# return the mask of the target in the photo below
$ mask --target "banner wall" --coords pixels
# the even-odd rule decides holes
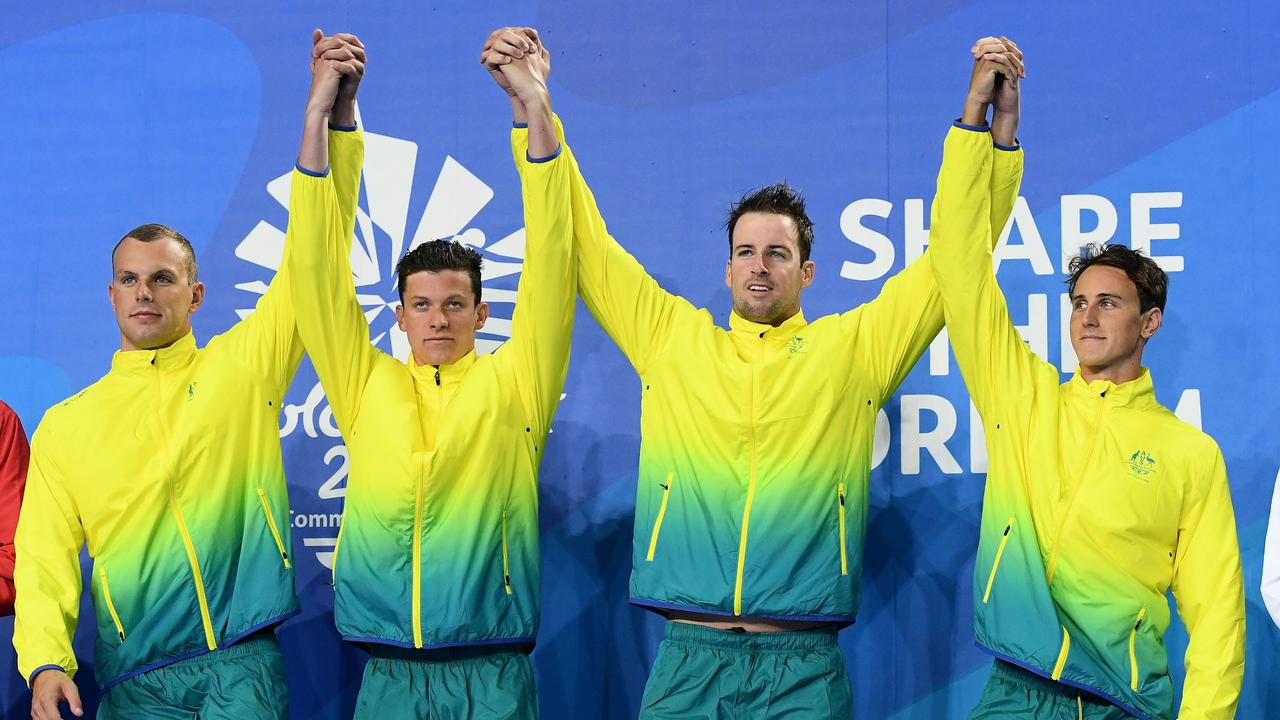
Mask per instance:
[[[45,409],[102,376],[120,339],[106,297],[112,245],[130,228],[149,221],[171,225],[193,240],[208,293],[194,325],[201,344],[245,315],[274,276],[288,219],[283,199],[301,131],[312,27],[358,33],[370,55],[359,102],[367,154],[352,270],[378,346],[403,358],[408,350],[394,325],[396,259],[417,241],[452,236],[483,251],[486,293],[516,288],[523,249],[520,191],[509,154],[509,105],[477,61],[487,33],[501,25],[536,26],[553,54],[552,101],[613,234],[665,286],[727,323],[725,213],[742,192],[784,179],[805,191],[816,230],[816,280],[803,299],[810,320],[864,303],[924,248],[943,135],[962,109],[976,37],[1008,34],[1027,51],[1021,132],[1027,162],[1021,197],[996,255],[1012,313],[1033,349],[1069,376],[1075,365],[1067,334],[1062,260],[1085,242],[1111,240],[1147,250],[1171,275],[1165,323],[1146,354],[1160,401],[1216,438],[1226,455],[1243,554],[1248,610],[1246,681],[1239,718],[1280,717],[1280,633],[1267,616],[1258,589],[1269,497],[1280,465],[1277,319],[1264,291],[1273,285],[1280,252],[1272,245],[1280,220],[1280,7],[1273,3],[786,2],[504,3],[168,3],[107,0],[93,3],[0,3],[0,67],[4,67],[0,193],[5,232],[0,245],[0,393],[33,432]],[[841,634],[859,718],[959,718],[975,702],[992,661],[972,645],[972,577],[985,468],[980,429],[943,334],[880,414],[859,622]],[[634,718],[663,620],[626,603],[638,448],[639,382],[622,355],[579,304],[570,371],[541,471],[543,618],[534,658],[544,718]],[[347,482],[348,455],[309,363],[303,361],[280,415],[302,615],[281,627],[294,718],[349,718],[366,656],[334,633],[329,569]],[[25,718],[30,696],[15,669],[9,618],[0,624],[0,713]],[[78,681],[92,713],[97,697],[90,623],[80,623]],[[513,304],[497,301],[480,343],[488,351],[505,341]],[[1186,633],[1176,624],[1167,638],[1178,686]]]

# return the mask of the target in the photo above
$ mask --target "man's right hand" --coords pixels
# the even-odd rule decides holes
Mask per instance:
[[[84,713],[78,690],[74,682],[64,671],[53,668],[41,671],[36,675],[32,684],[32,696],[31,715],[33,720],[61,720],[62,716],[59,710],[59,704],[66,703],[75,717],[82,717]]]
[[[1009,41],[994,37],[986,37],[977,41],[971,49],[975,61],[972,71],[962,122],[971,125],[986,125],[986,110],[997,99],[997,93],[1002,83],[1009,83],[1015,88],[1020,77],[1024,75],[1021,51]]]
[[[363,47],[357,47],[338,38],[326,38],[318,29],[313,32],[312,80],[307,103],[307,113],[329,114],[338,98],[340,88],[345,83],[352,100],[363,72]],[[344,59],[334,57],[335,53],[341,53]],[[336,44],[332,48],[321,45]]]
[[[545,53],[545,49],[541,47],[537,31],[532,28],[522,27],[504,27],[493,31],[487,39],[482,49],[480,61],[486,68],[497,85],[513,99],[517,97],[516,88],[512,86],[510,79],[501,72],[501,67],[515,59],[523,59],[526,54]]]

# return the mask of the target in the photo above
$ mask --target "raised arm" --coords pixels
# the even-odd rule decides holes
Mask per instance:
[[[1245,608],[1239,544],[1225,466],[1220,452],[1214,447],[1214,462],[1186,500],[1179,529],[1172,588],[1179,616],[1188,632],[1189,641],[1184,660],[1186,672],[1179,720],[1228,720],[1234,717],[1243,681],[1245,652]]]
[[[963,117],[947,136],[932,212],[930,243],[934,273],[941,293],[950,342],[972,398],[982,417],[989,418],[999,400],[1015,401],[1028,397],[1017,388],[1029,388],[1036,373],[1057,371],[1037,358],[1018,334],[992,268],[992,249],[1008,213],[998,205],[1011,209],[1021,174],[1022,152],[1013,144],[1020,89],[1020,67],[1014,68],[1006,46],[996,38],[987,38],[975,45],[975,62]],[[996,103],[995,124],[1000,129],[994,143],[986,122],[987,108]]]
[[[567,368],[574,313],[577,271],[572,252],[573,246],[568,176],[564,149],[557,138],[546,79],[550,71],[550,54],[533,31],[510,38],[523,48],[520,59],[496,53],[488,67],[512,101],[513,110],[528,126],[513,130],[512,147],[521,180],[525,222],[525,253],[513,318],[511,339],[495,353],[495,360],[511,370],[523,403],[537,432],[546,435],[561,393]]]
[[[288,264],[292,278],[291,291],[297,311],[298,331],[316,369],[336,421],[343,434],[350,432],[377,352],[370,343],[368,326],[357,299],[349,260],[363,158],[363,141],[359,130],[355,128],[355,96],[363,72],[365,56],[363,45],[352,35],[317,38],[312,61],[313,80],[305,116],[301,147],[291,186]]]
[[[79,555],[85,539],[78,511],[65,486],[55,455],[61,443],[50,436],[43,423],[35,433],[23,507],[17,528],[15,544],[18,551],[14,574],[19,593],[17,597],[13,641],[18,657],[18,669],[32,688],[32,718],[59,718],[58,705],[65,701],[77,717],[82,714],[78,692],[72,680],[78,665],[71,645],[78,619],[82,586]]]
[[[1018,119],[1017,85],[1012,85],[1013,91],[996,113],[993,127],[1000,127],[994,154],[985,123],[986,104],[970,125],[959,124],[975,136],[953,140],[958,130],[952,130],[945,145],[943,166],[939,175],[931,229],[931,247],[938,239],[938,207],[944,201],[967,212],[962,221],[949,226],[964,233],[974,249],[986,251],[989,267],[991,250],[1011,215],[1022,176],[1022,154],[1014,145]],[[874,300],[841,316],[848,330],[856,363],[870,372],[880,388],[880,403],[887,401],[943,326],[944,310],[936,276],[939,250],[932,249],[888,281]],[[1020,52],[1006,61],[1016,77],[1022,71]]]
[[[557,138],[565,150],[562,156],[569,178],[575,255],[577,260],[577,291],[592,314],[628,358],[637,371],[643,374],[657,351],[665,345],[676,316],[690,316],[698,312],[687,301],[667,293],[610,235],[590,190],[582,176],[575,159],[565,146],[562,125],[555,121]],[[498,66],[540,46],[536,32],[529,28],[501,28],[489,36],[480,59],[494,73]],[[513,121],[518,131],[529,121],[524,106],[512,100]],[[513,136],[513,152],[520,156],[523,134],[517,131]],[[528,153],[537,156],[538,150],[530,133]],[[502,78],[495,74],[495,80],[507,89]]]

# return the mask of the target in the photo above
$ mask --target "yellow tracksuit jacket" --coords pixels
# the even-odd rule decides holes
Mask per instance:
[[[1017,179],[1000,170],[998,156],[1016,154],[994,151],[986,134],[954,129],[945,143],[943,174],[965,172],[977,180],[963,185],[970,193],[939,193],[932,212],[931,249],[955,357],[985,427],[989,464],[974,582],[975,626],[979,645],[995,655],[1057,681],[1098,694],[1139,718],[1172,718],[1172,690],[1163,638],[1171,617],[1164,593],[1172,587],[1181,619],[1190,633],[1180,720],[1233,718],[1243,677],[1244,611],[1240,557],[1224,462],[1213,439],[1181,421],[1156,402],[1149,372],[1127,383],[1085,382],[1078,373],[1064,384],[1056,367],[1037,358],[1016,332],[992,269],[991,244],[972,230],[986,227],[997,200]]]
[[[40,670],[57,667],[73,675],[78,666],[71,647],[82,590],[79,551],[85,543],[94,562],[91,590],[98,630],[96,646],[97,675],[105,690],[148,670],[226,646],[298,612],[291,556],[290,514],[279,441],[280,405],[303,352],[296,332],[287,263],[250,315],[200,349],[190,332],[167,349],[115,352],[110,371],[95,383],[47,411],[34,435],[28,484],[15,542],[19,554],[14,576],[19,589],[14,636],[20,672],[29,680]],[[329,135],[337,184],[356,186],[360,167],[350,132]],[[294,171],[291,216],[312,213],[298,187],[321,181]]]
[[[335,622],[344,639],[410,648],[429,648],[496,643],[533,643],[540,610],[540,559],[538,546],[537,471],[567,370],[574,304],[574,276],[567,183],[568,150],[541,163],[527,160],[525,130],[514,130],[513,141],[524,192],[527,243],[510,340],[491,355],[468,354],[453,364],[437,366],[400,362],[371,345],[367,321],[357,301],[349,263],[351,224],[342,225],[357,197],[357,189],[314,183],[305,188],[310,215],[292,218],[299,238],[290,258],[299,329],[348,448],[351,464],[342,525],[334,558]]]
[[[576,168],[572,180],[574,233],[578,263],[578,290],[587,307],[640,374],[642,397],[640,465],[635,514],[630,601],[656,611],[675,609],[734,617],[854,622],[857,610],[868,502],[868,484],[876,416],[942,326],[942,310],[928,253],[885,283],[879,297],[857,308],[809,322],[801,312],[774,328],[731,315],[728,331],[715,325],[711,313],[663,290],[609,234],[587,186]],[[999,229],[1012,210],[1016,186],[994,198],[991,221]],[[952,173],[943,183],[948,192],[965,193],[977,173]],[[974,237],[991,238],[985,225]]]

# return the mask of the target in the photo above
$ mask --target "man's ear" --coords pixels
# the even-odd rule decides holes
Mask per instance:
[[[1148,341],[1158,331],[1162,324],[1162,310],[1157,307],[1153,307],[1144,314],[1143,326],[1140,332],[1143,339]]]
[[[202,306],[206,288],[203,282],[198,281],[191,287],[192,299],[190,307],[190,313],[193,314]]]

